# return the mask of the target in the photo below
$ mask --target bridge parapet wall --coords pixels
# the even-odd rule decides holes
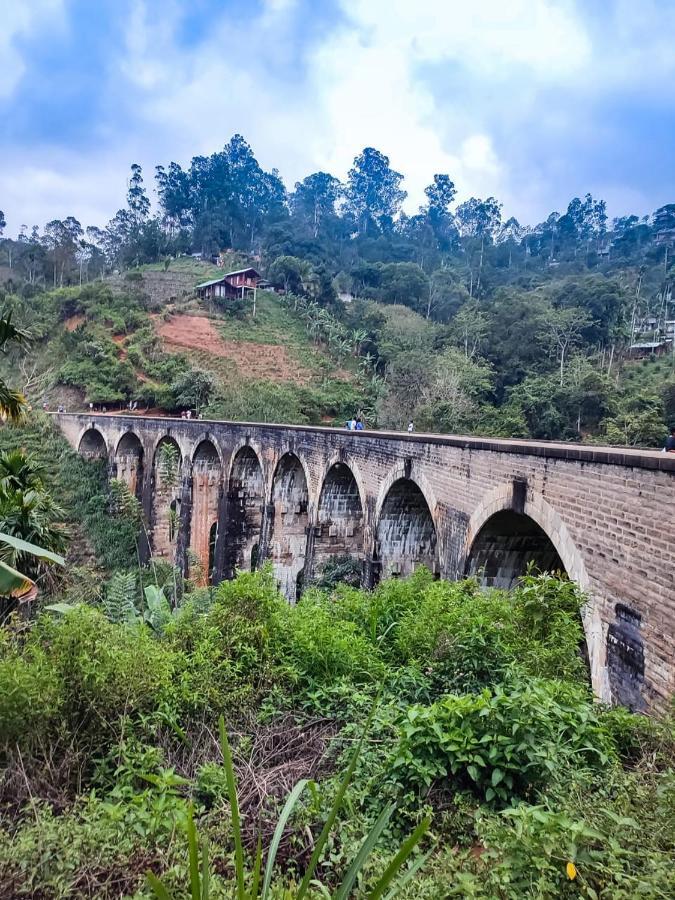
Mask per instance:
[[[463,576],[477,536],[493,516],[506,510],[535,524],[550,541],[570,577],[577,581],[590,597],[584,617],[594,688],[602,698],[628,699],[633,707],[664,707],[675,688],[675,545],[671,537],[675,516],[675,455],[626,449],[434,435],[357,432],[323,428],[123,416],[67,415],[54,416],[71,444],[77,449],[84,434],[93,427],[103,435],[111,462],[121,436],[131,429],[141,441],[145,460],[152,460],[158,443],[168,435],[177,442],[190,480],[194,453],[201,440],[211,440],[221,456],[221,536],[226,541],[228,487],[236,454],[246,445],[255,453],[262,469],[262,491],[256,486],[257,507],[249,509],[249,520],[260,527],[260,552],[266,556],[265,535],[277,542],[278,553],[299,544],[299,525],[307,531],[305,566],[311,567],[316,543],[321,559],[330,543],[320,500],[327,474],[337,461],[348,468],[357,486],[363,516],[351,536],[343,523],[334,524],[335,545],[363,559],[368,583],[387,562],[382,556],[402,554],[412,567],[419,562],[410,546],[411,520],[405,487],[412,483],[424,498],[436,535],[431,558],[427,545],[425,561],[442,577],[453,579]],[[290,452],[299,459],[307,482],[306,526],[300,511],[294,511],[292,540],[279,532],[281,511],[275,510],[274,477],[280,459]],[[395,547],[386,549],[382,531],[383,509],[391,518],[387,532]],[[145,492],[151,491],[149,462],[145,467]],[[396,504],[390,502],[399,485],[404,487]],[[425,542],[423,527],[413,541]],[[249,551],[257,539],[247,534]],[[215,552],[226,560],[228,547]],[[189,497],[183,511],[190,515]]]

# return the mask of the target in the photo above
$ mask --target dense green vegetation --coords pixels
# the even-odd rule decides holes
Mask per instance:
[[[675,729],[672,718],[651,719],[595,704],[588,684],[578,589],[571,583],[531,572],[513,592],[481,589],[476,581],[438,582],[423,568],[406,580],[388,580],[369,593],[354,586],[354,559],[335,559],[294,607],[287,605],[267,567],[212,588],[198,588],[160,560],[140,569],[135,545],[140,523],[136,501],[117,483],[108,484],[101,464],[78,457],[41,413],[22,426],[0,429],[0,529],[68,548],[67,567],[36,570],[42,594],[30,615],[5,612],[0,632],[0,880],[5,897],[152,897],[149,871],[179,898],[189,882],[189,840],[207,848],[211,897],[236,896],[237,858],[231,785],[217,734],[222,715],[236,771],[245,884],[255,881],[257,846],[266,861],[282,809],[291,793],[296,800],[278,844],[269,897],[294,897],[317,847],[308,897],[331,896],[363,859],[350,896],[369,896],[405,846],[412,852],[392,884],[401,897],[554,898],[667,898],[675,888]],[[40,502],[24,516],[25,492],[34,492]],[[358,853],[367,835],[369,855]]]
[[[675,775],[672,770],[675,738],[671,725],[596,707],[584,682],[578,595],[571,584],[531,575],[512,593],[481,592],[474,582],[439,583],[423,570],[408,580],[384,582],[372,595],[348,587],[309,592],[295,608],[279,597],[269,571],[222,583],[207,602],[186,601],[159,632],[142,623],[113,625],[95,600],[41,616],[30,626],[11,622],[0,631],[1,828],[0,871],[11,896],[147,896],[144,873],[151,869],[177,890],[187,883],[186,828],[191,807],[200,834],[209,841],[212,896],[233,896],[234,861],[227,784],[217,739],[216,717],[224,713],[237,769],[246,861],[252,867],[259,822],[265,850],[285,798],[299,777],[314,779],[284,832],[273,896],[299,882],[310,850],[372,707],[375,714],[315,877],[329,890],[339,882],[365,834],[390,800],[396,808],[360,879],[357,894],[372,885],[412,826],[431,814],[432,826],[417,853],[432,853],[401,893],[411,897],[669,897],[673,890]]]
[[[411,417],[419,428],[547,439],[594,440],[659,447],[674,416],[675,354],[640,362],[629,355],[629,344],[650,341],[667,351],[668,323],[675,319],[671,295],[675,233],[675,204],[665,205],[643,220],[629,214],[608,222],[604,201],[587,195],[532,227],[504,217],[498,200],[472,198],[456,206],[456,186],[447,174],[436,174],[426,191],[427,201],[415,216],[402,213],[403,181],[381,152],[368,147],[357,157],[344,185],[327,173],[310,174],[288,195],[276,173],[263,171],[242,136],[235,136],[220,152],[193,160],[188,170],[173,162],[156,170],[160,212],[153,217],[140,166],[133,166],[126,204],[106,227],[84,229],[71,217],[4,241],[0,249],[11,265],[2,290],[19,319],[31,323],[43,349],[35,352],[57,383],[74,387],[73,403],[138,403],[171,411],[190,404],[216,415],[301,422],[340,421],[359,409],[371,425],[402,427]],[[163,352],[142,294],[142,272],[194,274],[194,283],[223,271],[210,264],[219,253],[227,270],[252,262],[287,293],[285,308],[275,296],[262,297],[256,319],[245,302],[209,308],[228,340],[284,344],[303,377],[261,378],[198,350],[170,356]],[[105,287],[66,289],[110,272],[127,270],[124,292],[111,294]],[[43,387],[31,364],[16,384],[39,394]],[[78,314],[87,320],[70,334],[62,334],[60,324]],[[205,264],[179,254],[201,253]],[[169,295],[157,311],[169,312]]]

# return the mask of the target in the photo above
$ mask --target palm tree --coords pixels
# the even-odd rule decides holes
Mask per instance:
[[[4,421],[18,422],[24,417],[26,406],[25,398],[21,393],[11,389],[4,380],[0,379],[0,418]],[[26,345],[28,341],[28,333],[12,324],[12,311],[0,313],[0,352],[6,353],[9,344]]]
[[[65,549],[65,534],[59,523],[63,521],[64,513],[53,500],[45,485],[43,469],[21,450],[0,453],[0,562],[17,575],[15,567],[20,568],[24,583],[45,574],[44,561],[61,561],[60,553]],[[5,593],[0,585],[0,596]]]

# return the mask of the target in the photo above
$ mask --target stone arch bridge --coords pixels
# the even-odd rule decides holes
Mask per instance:
[[[483,438],[380,432],[352,432],[326,428],[112,415],[60,414],[55,417],[68,440],[83,456],[106,458],[111,477],[123,480],[141,501],[151,552],[192,570],[196,577],[215,582],[270,559],[283,594],[292,602],[315,573],[332,558],[348,555],[361,562],[364,586],[372,586],[382,577],[408,574],[421,563],[448,580],[476,573],[487,586],[511,586],[532,560],[542,570],[564,570],[590,598],[583,615],[593,686],[599,697],[642,709],[665,708],[675,689],[675,538],[675,455],[636,450]]]

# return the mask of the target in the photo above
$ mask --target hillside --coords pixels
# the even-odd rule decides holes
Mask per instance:
[[[34,406],[47,402],[50,408],[86,409],[90,403],[108,411],[136,404],[136,411],[175,414],[187,408],[214,416],[304,422],[343,421],[363,403],[363,388],[354,359],[337,361],[321,341],[312,341],[299,314],[272,292],[259,292],[255,319],[247,309],[234,312],[198,301],[193,285],[223,271],[192,260],[178,262],[168,270],[149,266],[85,286],[41,293],[17,303],[22,320],[34,337],[28,357],[17,353],[0,362],[8,378],[24,390]]]
[[[85,229],[72,215],[0,243],[0,298],[35,334],[32,357],[14,362],[13,380],[37,402],[123,406],[178,414],[187,407],[211,416],[291,422],[336,422],[360,410],[369,426],[401,429],[412,419],[419,430],[661,447],[675,416],[675,252],[675,204],[665,204],[648,216],[623,215],[609,221],[605,201],[586,193],[536,224],[520,224],[493,196],[456,203],[457,189],[449,174],[435,173],[424,192],[427,201],[414,216],[403,212],[403,176],[391,168],[388,156],[371,147],[358,154],[344,184],[326,172],[311,173],[288,192],[274,170],[264,172],[242,135],[235,135],[221,151],[193,159],[188,169],[175,162],[155,170],[159,208],[154,216],[140,165],[133,165],[126,202],[106,226]],[[257,316],[239,302],[221,307],[199,304],[193,295],[196,283],[252,263],[284,295],[260,295]]]

